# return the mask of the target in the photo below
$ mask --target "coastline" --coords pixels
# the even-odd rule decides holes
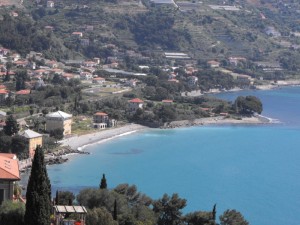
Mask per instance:
[[[116,138],[124,135],[128,135],[136,132],[150,129],[154,129],[142,125],[136,124],[128,124],[121,127],[113,128],[92,133],[78,136],[78,135],[63,139],[60,143],[63,146],[69,147],[74,150],[78,150],[81,151],[88,146],[96,144]],[[242,124],[268,124],[273,123],[271,118],[269,118],[262,116],[242,117],[241,119],[227,118],[223,116],[218,117],[211,117],[191,120],[187,120],[175,121],[165,124],[165,126],[160,128],[162,129],[177,128],[182,127],[198,126],[211,125]]]
[[[85,147],[95,144],[113,139],[118,137],[147,129],[151,129],[150,128],[137,124],[128,124],[123,126],[119,127],[102,130],[93,133],[82,135],[78,135],[63,139],[63,140],[59,142],[62,146],[68,146],[72,149],[74,150],[78,150],[82,151]]]

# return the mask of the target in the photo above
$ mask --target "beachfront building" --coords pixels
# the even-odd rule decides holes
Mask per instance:
[[[15,182],[20,180],[20,178],[19,167],[17,158],[15,154],[4,153],[0,153],[0,205],[1,205],[3,201],[9,200],[13,200],[14,186]]]
[[[71,133],[72,115],[61,111],[57,111],[57,112],[50,113],[46,115],[46,131],[50,132],[56,129],[62,129],[64,130],[63,134],[66,135],[72,134]]]
[[[97,128],[104,129],[108,127],[113,127],[117,125],[117,120],[109,118],[108,114],[107,114],[103,112],[98,112],[94,114],[93,120],[94,124],[93,123],[94,128]]]
[[[143,107],[144,101],[138,98],[133,98],[135,99],[129,100],[129,106],[128,104],[129,112],[130,113],[134,114],[138,109],[143,109]]]
[[[37,146],[42,146],[43,139],[43,135],[36,132],[32,130],[28,129],[19,133],[19,134],[27,139],[28,143],[28,148],[29,158],[33,158],[35,153],[35,148],[36,150]]]

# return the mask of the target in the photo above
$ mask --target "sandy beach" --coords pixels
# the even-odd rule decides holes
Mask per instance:
[[[69,146],[73,149],[80,149],[80,150],[84,148],[88,145],[94,144],[103,141],[118,137],[122,135],[124,135],[132,133],[146,129],[150,129],[149,128],[141,125],[135,124],[128,124],[121,127],[112,128],[103,130],[100,130],[97,132],[92,133],[78,136],[78,135],[67,138],[66,138],[61,141],[60,142],[62,146]]]

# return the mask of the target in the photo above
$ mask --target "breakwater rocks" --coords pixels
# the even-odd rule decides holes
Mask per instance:
[[[89,154],[91,153],[79,150],[75,150],[69,147],[69,146],[65,146],[59,150],[52,153],[50,153],[45,156],[45,161],[47,165],[60,164],[64,163],[64,162],[68,161],[68,155],[75,154]]]

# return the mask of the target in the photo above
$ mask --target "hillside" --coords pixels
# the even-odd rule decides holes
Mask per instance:
[[[269,68],[260,62],[272,64],[286,75],[296,75],[300,67],[300,27],[299,23],[300,3],[291,0],[280,3],[274,0],[235,0],[221,1],[217,0],[191,1],[175,1],[175,4],[156,4],[149,0],[121,0],[84,0],[78,1],[65,0],[61,1],[53,1],[53,5],[47,7],[47,1],[42,1],[38,3],[24,2],[21,8],[2,8],[2,14],[16,12],[20,15],[12,20],[29,20],[37,31],[39,36],[44,35],[50,40],[45,45],[34,49],[44,52],[48,58],[64,59],[69,58],[88,58],[99,57],[104,59],[115,56],[115,50],[106,47],[112,45],[119,49],[132,50],[152,59],[163,58],[163,52],[177,51],[187,53],[193,60],[201,65],[209,60],[216,60],[226,65],[229,57],[238,57],[247,59],[249,63],[240,65],[246,74],[256,73],[262,76],[270,77],[253,70],[253,64]],[[29,47],[20,51],[21,46],[8,46],[24,54],[29,51]],[[0,38],[0,44],[7,48],[7,43]],[[161,59],[154,62],[164,64],[165,60]],[[18,34],[25,36],[22,32],[18,32],[13,35],[17,38]],[[144,64],[138,60],[137,64]]]

